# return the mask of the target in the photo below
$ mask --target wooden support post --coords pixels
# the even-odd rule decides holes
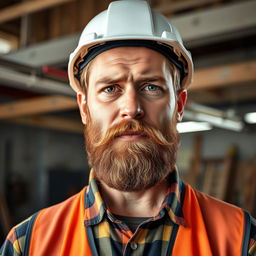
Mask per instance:
[[[236,156],[236,149],[233,145],[229,150],[227,155],[223,158],[203,159],[201,165],[202,165],[203,173],[202,191],[210,195],[222,200],[232,203],[235,186],[236,170],[235,162]]]
[[[50,10],[50,22],[51,24],[49,28],[49,36],[52,40],[53,39],[57,38],[61,36],[61,20],[62,22],[61,15],[61,7],[58,6]]]
[[[94,17],[97,12],[96,11],[96,1],[92,0],[88,0],[86,1],[82,0],[78,0],[78,5],[79,9],[78,14],[77,16],[80,30],[82,30],[89,21]]]
[[[256,157],[252,158],[254,159],[249,160],[245,167],[245,169],[243,169],[243,175],[245,174],[246,177],[245,182],[241,187],[244,189],[241,191],[243,194],[244,202],[245,203],[241,206],[245,209],[249,211],[252,215],[253,217],[256,213]]]
[[[199,134],[195,136],[194,141],[193,147],[192,152],[193,150],[193,155],[191,161],[191,167],[187,175],[186,176],[186,182],[187,182],[193,187],[197,188],[198,186],[198,178],[200,174],[201,168],[201,155],[202,139],[200,134]]]

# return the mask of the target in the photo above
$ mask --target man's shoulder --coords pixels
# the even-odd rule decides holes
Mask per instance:
[[[77,207],[84,206],[84,195],[87,188],[87,186],[85,186],[80,192],[72,196],[61,202],[40,210],[38,214],[38,218],[42,216],[44,216],[48,218],[56,216],[65,214],[71,210],[72,208]]]
[[[201,206],[208,207],[215,210],[228,211],[241,211],[243,210],[239,207],[235,205],[224,201],[215,197],[211,196],[193,188],[188,185],[186,185],[192,189],[197,198],[200,205]]]
[[[190,205],[191,209],[196,208],[204,220],[207,224],[209,226],[214,230],[219,226],[224,226],[232,228],[236,227],[242,230],[245,219],[247,215],[243,209],[239,207],[221,200],[213,197],[197,190],[192,188],[188,184],[187,186],[188,193],[192,199]],[[216,225],[217,222],[220,225]]]

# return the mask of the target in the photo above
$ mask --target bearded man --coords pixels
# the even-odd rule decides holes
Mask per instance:
[[[184,47],[177,30],[161,15],[152,11],[146,2],[126,0],[111,3],[108,10],[95,17],[87,26],[82,34],[78,46],[70,56],[69,67],[69,75],[71,86],[75,90],[83,124],[85,125],[84,134],[89,163],[92,167],[89,183],[80,193],[62,203],[40,211],[12,230],[1,250],[1,255],[160,255],[193,255],[197,256],[220,255],[256,255],[255,242],[256,232],[254,219],[241,209],[205,195],[184,184],[180,179],[175,165],[179,141],[179,136],[176,129],[177,122],[181,121],[187,96],[187,88],[191,82],[193,71],[193,66],[190,54]]]

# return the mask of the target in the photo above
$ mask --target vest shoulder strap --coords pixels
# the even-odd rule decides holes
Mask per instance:
[[[242,252],[242,256],[246,256],[248,255],[250,239],[251,225],[251,217],[247,211],[244,211],[245,215],[245,221],[244,234],[244,238]]]

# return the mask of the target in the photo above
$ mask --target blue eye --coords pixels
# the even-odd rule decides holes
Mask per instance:
[[[143,87],[142,92],[143,94],[148,97],[159,97],[163,96],[165,91],[163,87],[158,85],[152,84],[147,84]]]
[[[145,89],[149,91],[155,91],[160,89],[159,86],[153,85],[154,84],[150,84],[146,86]]]
[[[112,93],[116,91],[116,87],[114,86],[109,86],[107,87],[106,87],[102,90],[107,93]]]

